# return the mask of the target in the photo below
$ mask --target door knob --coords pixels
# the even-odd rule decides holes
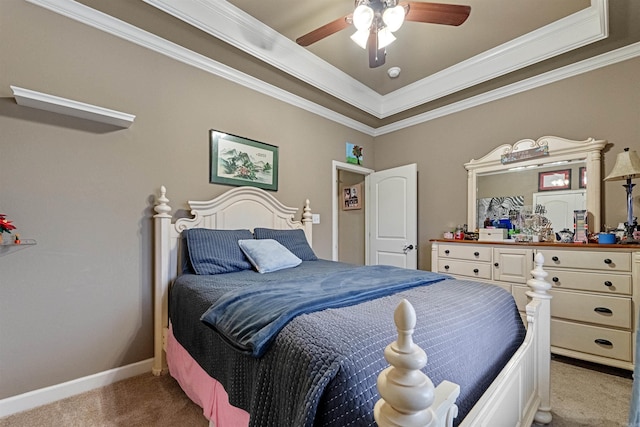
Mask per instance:
[[[406,254],[410,251],[414,249],[414,246],[411,244],[405,244],[403,248],[403,252]]]

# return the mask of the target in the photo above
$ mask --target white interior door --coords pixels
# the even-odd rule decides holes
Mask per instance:
[[[533,193],[533,202],[534,206],[539,204],[545,206],[546,210],[545,215],[551,222],[554,233],[566,228],[573,231],[573,222],[574,210],[579,210],[586,209],[586,190],[570,190],[568,191],[554,191],[538,193]]]
[[[390,265],[413,269],[417,269],[417,164],[408,165],[369,174],[365,180],[366,191],[367,196],[365,200],[367,214],[366,229],[366,264],[371,265]]]

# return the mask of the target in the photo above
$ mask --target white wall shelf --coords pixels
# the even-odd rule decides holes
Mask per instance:
[[[35,91],[14,86],[10,86],[13,92],[15,99],[18,105],[39,109],[70,116],[86,119],[125,128],[130,127],[136,116],[130,114],[96,106],[89,104],[64,98]]]
[[[21,239],[21,243],[17,244],[13,243],[0,243],[0,256],[7,255],[22,249],[36,245],[36,240],[32,239]]]

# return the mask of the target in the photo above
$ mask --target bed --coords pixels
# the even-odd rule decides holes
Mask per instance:
[[[456,280],[441,274],[382,266],[357,267],[316,258],[313,252],[311,210],[307,199],[300,221],[293,220],[298,209],[284,206],[271,193],[252,187],[237,187],[210,201],[188,201],[192,217],[173,220],[164,186],[155,204],[154,375],[171,372],[188,396],[202,408],[211,426],[286,425],[475,426],[511,426],[550,422],[549,353],[550,298],[541,259],[537,258],[530,285],[526,332],[511,296],[498,287],[477,282]],[[216,263],[228,239],[231,243],[222,256],[231,259],[232,267]],[[283,248],[282,256],[274,256]]]

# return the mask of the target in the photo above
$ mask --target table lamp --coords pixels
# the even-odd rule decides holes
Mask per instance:
[[[636,219],[633,215],[633,205],[632,190],[635,184],[631,182],[632,179],[640,177],[640,158],[635,151],[629,151],[629,148],[625,148],[623,152],[618,154],[614,167],[610,174],[604,179],[605,181],[626,180],[626,184],[623,184],[627,192],[627,222],[625,223],[626,229],[626,239],[621,243],[640,243],[633,238],[633,233],[637,225]]]

